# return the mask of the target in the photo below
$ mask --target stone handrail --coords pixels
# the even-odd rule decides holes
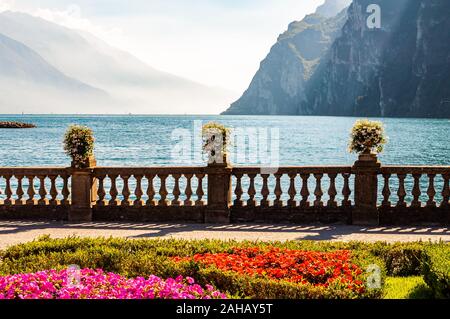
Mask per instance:
[[[343,179],[343,186],[341,192],[343,199],[341,205],[347,207],[351,206],[350,195],[351,195],[350,180],[352,170],[352,166],[323,166],[319,167],[305,166],[300,167],[282,167],[278,169],[273,174],[269,174],[270,170],[262,170],[256,167],[234,167],[231,174],[236,178],[236,185],[234,188],[234,193],[236,197],[233,204],[236,207],[242,207],[244,203],[241,199],[244,192],[241,181],[245,174],[250,180],[248,189],[246,192],[249,198],[246,202],[246,206],[255,206],[258,204],[264,207],[281,207],[285,206],[306,208],[311,206],[318,207],[328,206],[329,207],[337,207],[339,203],[335,200],[338,193],[336,185],[336,178],[340,175]],[[287,192],[290,197],[285,204],[281,198],[283,193],[281,180],[284,175],[289,179],[289,188]],[[255,199],[257,192],[255,186],[255,179],[258,175],[262,178],[261,199],[258,203]],[[270,193],[268,182],[270,176],[275,177],[275,186],[273,192],[275,198],[273,202],[268,201]],[[329,179],[329,185],[325,193],[329,196],[329,200],[325,204],[322,200],[324,193],[322,185],[322,180],[326,175]],[[308,182],[311,178],[315,181],[314,189],[310,190],[308,187]],[[301,178],[301,184],[300,189],[296,189],[296,179]],[[316,196],[312,204],[309,200],[310,194]],[[298,194],[303,198],[299,202],[295,199]]]
[[[450,192],[449,188],[450,172],[450,166],[437,166],[433,167],[419,166],[385,166],[380,169],[379,173],[383,179],[382,196],[382,208],[392,208],[391,196],[395,194],[398,198],[398,202],[394,203],[396,207],[401,208],[411,207],[416,208],[424,207],[432,208],[437,206],[448,207]],[[405,185],[405,181],[409,176],[411,179],[412,188],[409,195]],[[442,188],[437,191],[435,183],[437,177],[441,177],[443,182]],[[428,186],[425,192],[421,187],[421,179],[426,178]],[[393,190],[390,181],[396,176],[398,184]],[[420,197],[426,194],[428,200],[423,204]],[[440,203],[436,203],[436,195],[441,195]],[[405,200],[408,194],[412,199],[409,203]]]
[[[240,222],[340,222],[365,225],[394,224],[450,224],[450,166],[382,166],[374,156],[362,156],[353,166],[307,166],[270,168],[232,166],[227,163],[196,167],[91,167],[83,169],[56,167],[0,167],[0,218],[40,218],[76,221],[105,220],[156,221],[180,221],[217,223]]]
[[[5,196],[4,202],[0,200],[0,204],[5,205],[34,205],[47,206],[70,205],[70,194],[69,181],[71,174],[70,170],[65,168],[55,167],[36,168],[30,167],[18,167],[4,168],[0,167],[0,175],[5,181],[5,187],[3,191]],[[0,194],[3,192],[0,188]]]
[[[206,175],[205,167],[135,167],[131,168],[115,167],[98,167],[94,169],[94,176],[99,182],[96,205],[101,206],[135,206],[133,207],[156,206],[204,206],[203,197],[205,193],[203,186],[203,181]],[[166,183],[169,177],[173,177],[174,181],[174,186],[171,195],[173,195],[173,200],[169,201],[166,199],[169,194]],[[197,180],[197,186],[194,192],[198,199],[194,202],[191,198],[194,193],[192,186],[193,179]],[[186,180],[186,185],[182,195],[180,186],[180,180],[183,176]],[[135,186],[133,194],[130,191],[130,177],[135,179]],[[119,177],[123,183],[123,187],[120,193],[117,187],[117,181]],[[154,183],[155,179],[159,179],[160,183],[160,190],[155,190]],[[109,179],[111,183],[110,187],[106,190],[105,183],[105,179]],[[143,180],[146,179],[146,189],[143,188]],[[181,195],[186,196],[182,203],[180,199]],[[130,195],[134,195],[134,201],[130,200]],[[144,194],[147,198],[146,202],[142,200]],[[106,198],[107,194],[109,197],[108,201]],[[119,194],[122,197],[118,199]]]

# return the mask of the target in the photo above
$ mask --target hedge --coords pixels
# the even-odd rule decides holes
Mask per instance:
[[[450,246],[442,244],[442,245],[428,247],[425,252],[423,263],[423,273],[425,281],[428,285],[433,291],[436,298],[450,298]]]

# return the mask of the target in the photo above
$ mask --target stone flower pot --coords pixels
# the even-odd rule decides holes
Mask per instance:
[[[369,161],[377,161],[377,154],[369,150],[367,150],[360,154],[359,155],[359,161],[364,161],[362,162]]]
[[[97,166],[96,165],[96,160],[94,155],[92,155],[88,157],[88,158],[81,162],[76,161],[78,162],[72,161],[71,163],[71,167],[74,168],[79,169],[83,169],[93,167]]]

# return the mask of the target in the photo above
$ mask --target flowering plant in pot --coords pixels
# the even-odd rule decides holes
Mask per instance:
[[[208,160],[209,164],[220,164],[227,163],[227,155],[228,147],[230,139],[230,129],[219,123],[213,122],[205,124],[202,128],[203,150],[208,156]]]
[[[354,153],[364,156],[368,156],[375,157],[377,154],[382,152],[387,141],[383,124],[378,121],[372,121],[365,119],[363,120],[358,120],[353,127],[351,132],[351,136],[349,146],[349,152]]]
[[[95,161],[93,152],[95,139],[94,138],[93,131],[89,128],[85,126],[75,125],[71,125],[67,130],[64,136],[64,152],[72,158],[72,167],[77,168],[86,168],[95,165]]]

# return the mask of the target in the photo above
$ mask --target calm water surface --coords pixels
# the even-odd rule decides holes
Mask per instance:
[[[0,166],[64,166],[69,164],[69,160],[65,155],[62,148],[62,137],[69,124],[83,124],[94,129],[96,140],[96,157],[99,165],[106,166],[198,165],[202,165],[202,160],[193,154],[201,152],[200,146],[192,142],[191,152],[182,157],[173,155],[174,148],[180,141],[179,132],[187,132],[191,138],[201,136],[195,121],[202,121],[203,124],[209,121],[217,121],[234,128],[258,128],[264,130],[279,129],[279,165],[317,165],[352,164],[356,157],[347,152],[349,131],[357,118],[337,117],[301,117],[261,116],[78,116],[56,115],[0,115],[0,121],[20,121],[31,122],[37,125],[37,129],[12,130],[0,129]],[[389,138],[389,142],[381,158],[383,164],[440,165],[450,165],[450,120],[416,119],[383,119]],[[233,163],[250,165],[259,164],[260,159],[252,159],[247,156],[237,156],[235,151],[231,157]],[[260,139],[265,139],[265,134],[258,134]]]

